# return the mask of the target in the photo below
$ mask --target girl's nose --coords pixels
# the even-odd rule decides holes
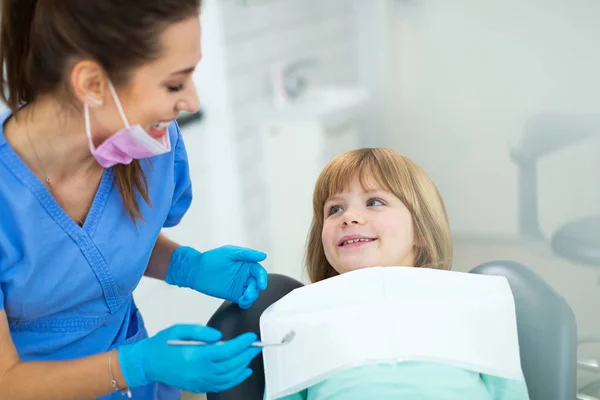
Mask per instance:
[[[343,215],[342,222],[342,226],[355,225],[357,225],[364,224],[364,218],[359,214],[354,212],[348,211]]]

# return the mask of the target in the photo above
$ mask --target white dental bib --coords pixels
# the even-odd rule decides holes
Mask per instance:
[[[386,362],[391,363],[412,360],[438,362],[509,379],[522,380],[514,300],[507,280],[503,277],[408,267],[374,267],[357,270],[296,289],[266,309],[260,319],[261,340],[265,342],[277,342],[293,329],[295,335],[291,343],[278,347],[263,348],[266,400],[275,399],[298,392],[348,368],[361,365]]]

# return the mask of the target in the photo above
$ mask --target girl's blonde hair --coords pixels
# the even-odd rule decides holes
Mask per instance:
[[[395,195],[408,209],[412,215],[415,238],[415,267],[442,269],[450,269],[452,260],[452,242],[448,218],[443,200],[435,184],[423,170],[416,163],[392,150],[383,148],[363,148],[344,153],[334,158],[324,169],[317,180],[313,196],[313,218],[307,244],[306,259],[307,272],[312,283],[338,275],[326,258],[321,237],[324,220],[324,205],[328,198],[348,189],[352,179],[357,175],[363,189],[368,190],[365,183],[371,176],[384,189]]]

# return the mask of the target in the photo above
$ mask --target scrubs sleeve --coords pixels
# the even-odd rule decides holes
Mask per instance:
[[[176,138],[173,142],[175,143],[174,154],[174,191],[170,210],[163,226],[168,227],[176,226],[190,207],[192,199],[192,187],[189,170],[189,166],[187,154],[184,142],[178,125],[175,121],[171,128],[176,130]]]
[[[0,285],[0,311],[4,309],[4,293],[3,295],[1,284]]]

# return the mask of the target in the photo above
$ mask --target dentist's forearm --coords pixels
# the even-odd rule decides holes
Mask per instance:
[[[67,361],[39,362],[18,362],[3,373],[0,379],[0,398],[15,400],[70,400],[93,399],[112,393],[114,389],[110,382],[110,375],[108,363],[108,352],[96,355]],[[114,351],[111,358],[113,374],[119,388],[125,388],[125,383],[119,366],[118,353]]]
[[[166,275],[170,264],[172,254],[180,245],[170,240],[162,233],[160,233],[154,247],[146,270],[144,274],[146,276],[161,280],[165,280]]]

